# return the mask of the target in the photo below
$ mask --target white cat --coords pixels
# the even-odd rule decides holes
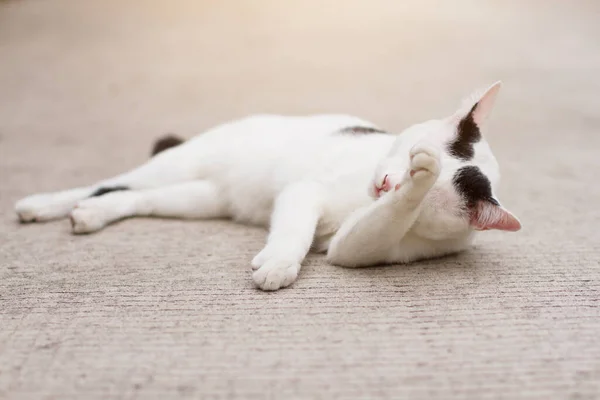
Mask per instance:
[[[239,222],[271,227],[266,246],[252,261],[254,283],[263,290],[275,290],[289,285],[296,280],[303,260],[310,249],[327,253],[328,260],[335,264],[352,267],[386,263],[402,263],[457,252],[467,248],[477,230],[497,229],[511,231],[520,230],[520,222],[499,204],[494,192],[500,178],[497,162],[479,130],[491,109],[500,86],[499,81],[481,94],[473,97],[450,117],[412,126],[399,135],[387,134],[371,123],[352,116],[332,115],[302,117],[256,116],[218,126],[184,143],[161,142],[167,148],[136,169],[87,187],[27,197],[16,204],[16,212],[22,222],[43,221],[70,216],[74,233],[92,233],[114,221],[133,216],[153,216],[183,218],[230,218]]]

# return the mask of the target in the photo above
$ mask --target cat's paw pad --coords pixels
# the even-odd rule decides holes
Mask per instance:
[[[56,196],[52,194],[37,194],[22,199],[15,204],[15,211],[20,221],[24,223],[46,221],[66,216],[68,212],[62,205],[61,203],[56,201]]]
[[[410,150],[410,177],[414,180],[420,180],[439,176],[440,170],[440,152],[435,146],[425,142],[419,142]]]
[[[72,210],[69,217],[72,225],[72,232],[76,234],[92,233],[101,229],[110,222],[110,218],[107,214],[107,210],[98,199],[92,198],[79,202],[77,206]]]
[[[264,262],[260,268],[253,273],[253,280],[257,287],[266,291],[273,291],[291,285],[297,278],[300,267],[299,263],[283,259],[275,258]]]

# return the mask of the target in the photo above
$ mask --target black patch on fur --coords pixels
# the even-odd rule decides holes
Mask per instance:
[[[111,192],[129,190],[129,187],[123,186],[115,186],[113,187],[101,187],[91,194],[89,197],[98,197]]]
[[[383,133],[387,133],[388,132],[375,128],[371,127],[357,126],[350,126],[352,127],[347,127],[340,130],[339,133],[363,134]]]
[[[453,178],[453,183],[455,187],[465,200],[468,207],[474,207],[478,201],[488,201],[495,205],[500,205],[492,196],[492,191],[490,181],[481,171],[477,166],[466,166],[459,169],[455,174]]]
[[[184,140],[172,134],[169,134],[157,140],[154,144],[151,155],[154,156],[159,153],[173,147],[175,147],[183,143]]]
[[[457,129],[457,135],[455,139],[449,143],[448,150],[451,155],[465,161],[471,160],[474,156],[474,149],[473,145],[481,140],[481,133],[473,118],[473,113],[478,104],[477,102],[469,112],[459,123]]]

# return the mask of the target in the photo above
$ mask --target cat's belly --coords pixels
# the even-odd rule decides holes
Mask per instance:
[[[350,214],[363,207],[367,206],[375,200],[368,196],[367,186],[369,171],[351,174],[341,177],[334,183],[328,186],[328,190],[324,198],[323,210],[315,232],[313,246],[313,251],[320,252],[326,252],[333,237]]]
[[[308,183],[323,186],[323,214],[315,233],[316,242],[333,235],[350,212],[371,201],[367,193],[367,188],[371,181],[376,165],[385,155],[394,138],[386,135],[374,135],[370,137],[302,135],[298,134],[280,135],[274,134],[259,141],[249,135],[235,141],[235,146],[223,145],[206,153],[219,156],[215,159],[203,159],[209,167],[206,173],[198,173],[199,178],[206,178],[221,187],[222,196],[227,200],[229,215],[233,220],[241,223],[268,227],[270,221],[275,199],[285,190],[299,183]]]
[[[321,202],[322,212],[315,230],[314,248],[323,251],[327,249],[329,241],[337,231],[349,214],[359,208],[367,205],[373,201],[367,194],[366,185],[356,185],[357,181],[366,181],[365,176],[358,176],[352,173],[351,176],[341,177],[335,182],[319,182],[323,189]],[[227,184],[222,187],[223,196],[227,199],[229,215],[232,220],[244,224],[267,227],[269,226],[276,198],[286,186],[298,182],[289,182],[281,187],[275,188],[264,185],[264,181],[259,183],[254,178],[242,181],[232,189],[232,185]]]

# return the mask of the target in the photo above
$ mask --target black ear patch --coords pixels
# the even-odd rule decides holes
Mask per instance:
[[[491,184],[489,180],[481,171],[478,167],[472,166],[466,166],[459,169],[455,174],[453,178],[453,184],[457,190],[465,200],[468,206],[472,207],[476,205],[478,201],[487,201],[495,205],[500,205],[492,196]]]
[[[182,144],[184,140],[174,135],[170,134],[157,140],[154,144],[151,154],[153,156],[159,153],[168,149]]]
[[[342,129],[338,131],[339,133],[362,134],[384,133],[388,133],[387,132],[376,128],[371,127],[357,126],[350,126],[352,127],[347,127]]]
[[[471,160],[474,156],[474,149],[473,145],[481,140],[481,133],[473,118],[473,113],[478,104],[477,102],[469,112],[459,123],[457,129],[457,135],[455,139],[448,144],[448,150],[451,155],[465,161]]]

